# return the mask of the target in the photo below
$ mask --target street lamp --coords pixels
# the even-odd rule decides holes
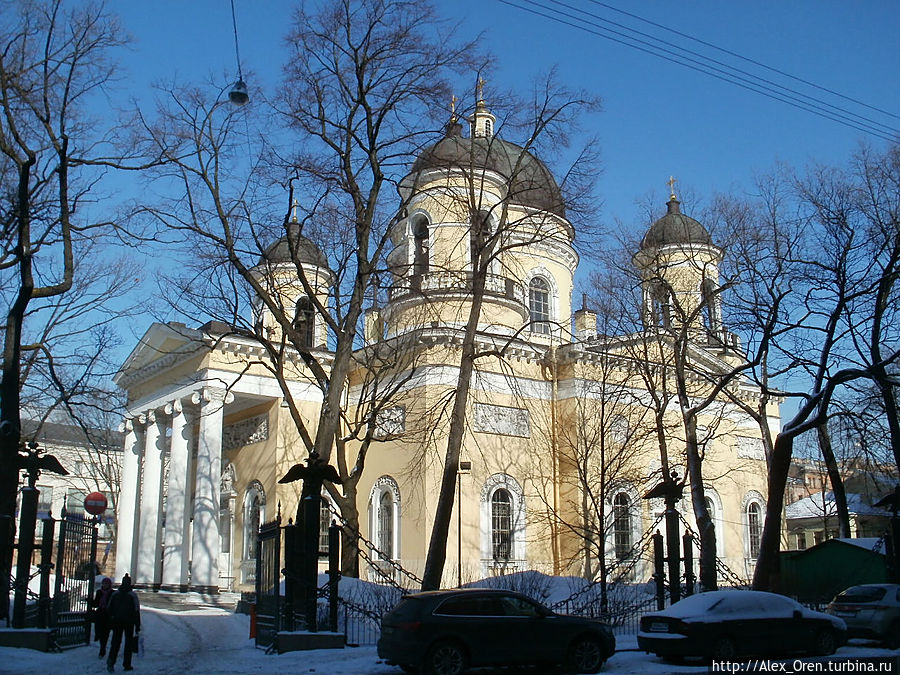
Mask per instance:
[[[461,587],[462,581],[462,511],[461,488],[461,475],[471,472],[471,462],[465,461],[458,462],[457,481],[457,516],[458,521],[457,525],[458,543],[458,587]]]

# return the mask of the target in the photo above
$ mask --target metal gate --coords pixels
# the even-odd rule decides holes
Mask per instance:
[[[262,525],[259,531],[257,543],[256,598],[256,646],[270,647],[280,626],[281,588],[281,518],[279,513],[276,519]]]
[[[64,508],[61,515],[55,574],[56,580],[52,608],[51,624],[55,629],[55,641],[61,648],[90,643],[90,624],[87,617],[88,608],[93,595],[96,572],[97,534],[96,518],[77,514],[68,514]]]

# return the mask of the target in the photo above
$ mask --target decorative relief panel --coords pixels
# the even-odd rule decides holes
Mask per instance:
[[[738,457],[760,460],[765,460],[765,454],[763,444],[761,439],[757,438],[737,436],[737,451]]]
[[[530,438],[530,415],[528,410],[516,408],[476,403],[474,407],[474,430],[479,432]]]
[[[395,406],[379,411],[376,422],[375,436],[378,438],[385,438],[391,436],[396,436],[405,433],[405,407],[401,406]]]
[[[223,450],[232,450],[247,445],[264,441],[269,438],[269,424],[268,413],[256,416],[225,426],[223,430]]]

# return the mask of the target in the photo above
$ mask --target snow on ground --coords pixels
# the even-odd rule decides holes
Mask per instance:
[[[144,653],[134,656],[135,673],[175,674],[186,673],[219,673],[223,674],[254,673],[280,674],[313,673],[341,675],[401,675],[402,670],[380,663],[374,645],[340,650],[327,650],[268,655],[249,638],[249,617],[214,608],[179,611],[146,607],[142,609]],[[0,673],[17,673],[89,674],[105,672],[104,661],[98,658],[98,646],[92,645],[70,649],[61,654],[48,654],[26,649],[0,648]],[[620,674],[643,673],[709,673],[707,667],[699,662],[682,665],[667,664],[657,657],[637,651],[635,637],[621,635],[618,639],[618,652],[604,665],[603,672]],[[883,656],[900,654],[868,646],[854,645],[840,649],[838,656]],[[122,672],[121,653],[115,672]],[[480,673],[509,672],[496,670],[479,670]]]
[[[133,664],[136,673],[180,674],[185,673],[259,673],[274,674],[301,673],[375,675],[402,675],[402,670],[379,662],[375,644],[337,650],[310,651],[268,655],[249,638],[249,617],[212,604],[197,594],[142,594],[142,652],[134,657]],[[88,646],[75,647],[60,654],[47,654],[31,650],[0,647],[0,673],[51,673],[55,675],[105,673],[105,661],[98,658],[99,646],[93,642]],[[708,667],[698,661],[675,665],[637,650],[635,634],[617,634],[617,653],[604,665],[603,672],[621,674],[642,673],[709,673]],[[472,585],[497,585],[521,591],[550,605],[584,588],[584,579],[546,576],[535,571],[480,581]],[[369,606],[391,607],[399,594],[396,590],[354,579],[341,579],[340,592],[346,599]],[[610,602],[634,603],[647,597],[649,587],[645,584],[622,585],[611,594]],[[837,657],[898,656],[900,651],[891,652],[863,643],[855,643],[839,650]],[[579,598],[591,602],[597,587],[589,587]],[[499,669],[478,669],[477,674],[516,672]],[[115,672],[122,672],[122,656],[120,652]],[[533,669],[522,672],[537,673]]]

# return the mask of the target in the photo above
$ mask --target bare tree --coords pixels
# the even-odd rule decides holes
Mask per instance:
[[[77,262],[85,243],[96,239],[109,223],[99,222],[83,211],[100,171],[98,166],[111,163],[113,152],[104,146],[104,127],[86,113],[88,102],[111,81],[114,70],[109,53],[124,42],[117,24],[98,6],[81,6],[67,10],[60,1],[21,3],[5,9],[0,35],[0,171],[6,187],[2,196],[2,258],[0,262],[6,306],[0,411],[0,576],[8,580],[15,526],[13,522],[19,466],[18,453],[21,429],[20,409],[23,369],[31,360],[23,355],[23,340],[28,340],[29,312],[40,302],[68,294],[77,282]],[[7,613],[6,591],[0,594],[0,615]]]
[[[848,383],[864,378],[889,383],[883,376],[900,355],[892,326],[882,321],[896,293],[897,265],[897,207],[896,152],[895,148],[878,157],[864,151],[848,171],[820,168],[806,177],[778,187],[779,200],[768,200],[766,208],[779,264],[783,266],[777,313],[756,300],[767,293],[750,292],[754,299],[744,307],[757,326],[762,326],[760,344],[766,344],[767,358],[759,360],[755,379],[771,394],[796,399],[799,407],[774,440],[769,462],[768,503],[753,586],[760,588],[778,588],[778,558],[785,487],[796,437],[825,423],[832,400]],[[747,287],[770,287],[771,279],[754,276],[745,280]],[[871,179],[884,171],[879,181]]]
[[[360,530],[356,490],[371,442],[383,439],[378,420],[411,371],[399,338],[387,341],[374,320],[372,334],[364,335],[365,309],[381,302],[390,226],[403,215],[405,204],[396,200],[396,188],[419,149],[442,131],[436,118],[451,98],[448,78],[471,62],[476,44],[457,41],[453,26],[440,19],[428,4],[403,0],[346,0],[321,4],[315,11],[299,10],[288,37],[291,49],[282,90],[272,104],[257,100],[241,109],[196,90],[172,90],[156,121],[144,119],[147,144],[167,158],[160,179],[177,181],[179,197],[141,212],[164,223],[170,232],[180,232],[195,248],[195,265],[178,280],[180,310],[225,321],[219,335],[243,336],[264,347],[264,358],[247,361],[246,368],[262,365],[276,380],[305,450],[335,464],[343,485],[324,485],[350,527],[344,528],[344,574],[357,575],[356,538]],[[292,383],[305,381],[322,392],[322,404],[313,420],[304,418]],[[356,400],[350,399],[350,378],[366,373],[354,386]]]

